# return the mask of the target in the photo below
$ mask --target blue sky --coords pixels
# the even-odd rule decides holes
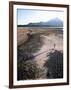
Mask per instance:
[[[49,21],[49,20],[54,18],[58,18],[62,20],[64,19],[64,15],[63,11],[49,11],[39,10],[25,9],[17,9],[17,25],[25,25],[31,22],[35,23],[38,22],[44,22]]]

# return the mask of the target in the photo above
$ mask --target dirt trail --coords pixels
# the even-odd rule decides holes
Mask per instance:
[[[46,59],[47,60],[49,58],[47,57],[47,53],[49,53],[50,51],[55,49],[55,50],[63,50],[63,47],[62,46],[63,46],[63,41],[62,38],[60,38],[54,35],[49,35],[49,36],[41,35],[40,37],[44,37],[42,38],[43,39],[43,43],[45,44],[41,48],[37,53],[34,53],[34,55],[37,55],[35,58],[35,60],[39,67],[42,68],[44,64]],[[43,52],[45,52],[44,54]],[[40,54],[41,52],[42,54]],[[39,54],[39,55],[38,55]]]

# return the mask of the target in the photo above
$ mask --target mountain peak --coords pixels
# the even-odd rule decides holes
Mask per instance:
[[[35,27],[63,27],[63,21],[57,17],[55,18],[54,18],[48,21],[44,22],[43,21],[37,22],[36,23],[30,22],[29,24],[25,25],[22,26]]]

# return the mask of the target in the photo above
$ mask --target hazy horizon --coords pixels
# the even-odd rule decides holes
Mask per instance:
[[[63,21],[64,17],[64,15],[63,11],[59,11],[53,10],[55,11],[51,10],[45,10],[47,11],[43,10],[39,10],[25,9],[17,9],[17,25],[24,25],[28,24],[32,22],[34,23],[41,22],[46,22],[52,19],[57,18],[58,18]]]

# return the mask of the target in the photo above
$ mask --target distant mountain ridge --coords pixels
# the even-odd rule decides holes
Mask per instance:
[[[30,23],[26,25],[18,25],[18,27],[22,26],[23,27],[63,27],[63,21],[58,18],[53,18],[55,19],[52,19],[46,22],[42,22]]]

